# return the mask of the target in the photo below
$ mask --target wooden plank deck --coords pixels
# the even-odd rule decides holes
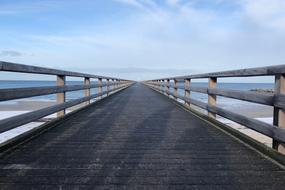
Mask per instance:
[[[180,108],[162,96],[141,84],[135,84],[129,88],[79,112],[69,119],[32,140],[18,147],[13,151],[0,159],[0,189],[147,189],[279,189],[285,188],[285,173],[283,169],[258,153],[202,120]]]

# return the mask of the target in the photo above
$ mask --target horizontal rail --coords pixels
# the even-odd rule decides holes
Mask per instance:
[[[80,90],[96,88],[100,87],[100,85],[96,84],[91,84],[93,85],[74,85],[54,86],[37,87],[21,88],[1,89],[0,90],[0,101],[14,100],[17,99],[33,97],[38,96],[53,94],[65,92],[76,91]],[[105,88],[106,84],[105,84],[101,86]]]
[[[0,71],[14,72],[25,73],[41,74],[50,75],[58,75],[65,76],[78,77],[97,78],[105,79],[124,80],[122,79],[117,78],[102,76],[98,75],[94,75],[82,73],[67,71],[55,69],[48,68],[35,66],[26,65],[0,61]]]
[[[96,84],[93,84],[89,85],[74,85],[54,86],[35,87],[21,88],[14,88],[4,89],[0,89],[0,102],[3,101],[13,100],[17,99],[33,97],[46,95],[59,93],[66,92],[76,91],[81,90],[97,88],[101,87],[105,87],[108,85],[106,84],[101,84],[103,85]],[[125,84],[123,81],[121,84]]]
[[[275,106],[282,109],[285,109],[285,95],[281,94],[269,94],[254,92],[235,90],[228,89],[214,88],[200,87],[192,86],[187,89],[183,88],[185,87],[178,86],[177,88],[183,90],[192,92],[196,92],[206,94],[211,94],[239,100],[251,102],[252,103],[256,103],[271,106]],[[174,88],[174,85],[166,85],[152,84],[158,86]]]
[[[90,96],[81,98],[74,100],[73,100],[59,104],[49,107],[34,111],[16,116],[1,120],[0,121],[0,133],[7,131],[22,125],[32,122],[44,117],[55,113],[61,110],[80,104],[92,99],[105,95],[109,91],[104,91],[101,93],[95,94]],[[128,86],[126,85],[122,86],[124,87],[118,87],[111,90],[112,91],[114,91],[122,89]]]
[[[214,78],[212,77],[218,78],[237,77],[244,77],[263,76],[271,76],[280,75],[285,73],[285,65],[275,65],[277,66],[260,67],[256,68],[242,69],[238,70],[234,70],[219,72],[206,73],[202,74],[190,75],[180,76],[167,78],[155,79],[158,80],[167,80],[167,79],[171,80],[184,81],[184,79],[190,79],[209,78]]]

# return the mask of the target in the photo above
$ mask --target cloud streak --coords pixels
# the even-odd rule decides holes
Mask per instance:
[[[22,53],[18,51],[8,50],[4,50],[0,51],[0,57],[21,57],[23,54]]]
[[[94,72],[105,72],[101,65],[106,66],[113,74],[117,72],[127,77],[129,73],[136,73],[129,76],[134,79],[157,78],[171,74],[170,70],[173,70],[173,75],[184,75],[191,74],[196,71],[203,72],[261,66],[276,64],[284,64],[285,54],[285,4],[283,0],[239,0],[235,1],[227,0],[166,0],[162,1],[146,0],[110,0],[113,7],[103,7],[110,10],[116,15],[103,22],[107,14],[99,18],[95,15],[86,15],[79,23],[67,18],[69,25],[59,29],[50,24],[46,31],[53,29],[53,33],[38,32],[36,33],[30,32],[17,35],[14,40],[16,45],[8,47],[2,45],[1,49],[24,49],[33,52],[36,56],[13,57],[28,64],[40,63],[54,67],[58,67],[58,63],[62,63],[67,68],[74,68],[78,66],[86,69],[81,72],[90,72],[94,67]],[[79,10],[77,6],[69,5],[70,11]],[[52,5],[58,7],[64,5],[63,0],[61,4]],[[17,47],[17,43],[21,46],[26,45],[21,48]],[[78,11],[78,14],[86,14]],[[92,10],[91,4],[88,8]]]

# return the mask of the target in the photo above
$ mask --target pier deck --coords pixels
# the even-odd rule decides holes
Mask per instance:
[[[285,185],[285,171],[281,166],[207,122],[177,106],[171,101],[142,84],[138,83],[97,103],[91,105],[80,111],[33,139],[16,147],[13,151],[4,155],[0,160],[0,189],[107,189],[114,188],[143,189],[266,189],[282,189]]]

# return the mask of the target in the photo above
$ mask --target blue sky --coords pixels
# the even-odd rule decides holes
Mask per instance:
[[[138,80],[153,78],[158,78],[171,75],[182,75],[251,67],[285,64],[285,0],[91,0],[0,0],[0,60],[28,64],[106,75],[111,75]],[[2,80],[5,76],[0,77]]]

